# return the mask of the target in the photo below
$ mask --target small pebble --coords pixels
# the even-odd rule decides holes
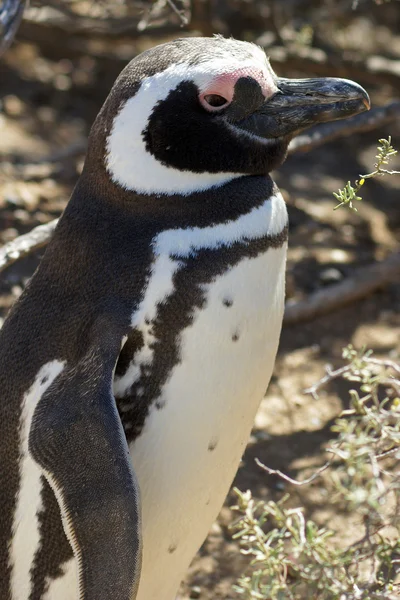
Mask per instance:
[[[258,431],[254,431],[252,435],[255,437],[257,441],[264,441],[262,442],[270,441],[272,436],[266,431],[262,430],[256,430]]]
[[[331,267],[333,268],[328,268],[323,270],[319,275],[319,277],[320,281],[324,284],[329,284],[338,282],[342,280],[343,279],[343,275],[338,269]]]
[[[14,217],[19,221],[22,223],[25,223],[29,221],[31,217],[27,211],[22,209],[19,209],[14,211]]]
[[[55,76],[54,80],[54,84],[56,88],[62,91],[66,91],[70,89],[72,85],[72,82],[70,77],[64,74],[59,74]]]
[[[14,95],[8,95],[3,98],[3,104],[4,110],[9,116],[16,117],[20,116],[24,110],[24,105],[22,101],[18,97]]]
[[[18,233],[17,229],[13,228],[8,228],[2,231],[2,241],[5,243],[9,242],[15,239],[18,235]]]
[[[17,298],[22,294],[23,288],[18,285],[14,285],[11,290],[13,295]]]
[[[16,192],[15,195],[11,192],[12,193],[7,193],[4,198],[5,202],[10,205],[14,207],[17,206],[23,206],[24,204],[23,200],[20,195],[19,196]]]
[[[191,589],[190,594],[190,598],[192,599],[196,599],[200,598],[201,594],[201,588],[198,586],[193,586]]]
[[[21,276],[17,273],[13,273],[11,272],[6,275],[4,279],[6,280],[9,285],[13,286],[21,283]]]

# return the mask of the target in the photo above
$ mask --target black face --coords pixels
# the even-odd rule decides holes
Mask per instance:
[[[126,101],[142,91],[143,80],[183,65],[181,81],[174,84],[167,96],[158,101],[150,94],[141,102],[153,107],[149,119],[144,121],[141,133],[146,149],[161,164],[181,171],[217,173],[265,174],[278,167],[285,158],[289,142],[298,132],[316,123],[347,117],[369,109],[368,94],[357,84],[347,80],[331,78],[292,80],[276,77],[260,49],[249,43],[217,38],[186,38],[155,47],[141,54],[129,64],[118,79],[100,114],[93,131],[97,147],[103,148],[117,114]],[[204,74],[216,58],[221,65],[221,71],[213,65],[214,80],[211,74],[205,90],[197,84],[199,69]],[[226,85],[220,82],[221,78],[230,81],[227,92]]]
[[[278,90],[272,98],[265,100],[259,83],[251,77],[242,77],[235,83],[233,101],[217,112],[208,112],[199,102],[199,90],[193,82],[183,82],[154,108],[147,127],[143,133],[147,150],[161,163],[179,169],[200,172],[236,172],[252,174],[262,174],[277,168],[285,158],[288,145],[293,136],[302,130],[316,123],[344,118],[369,109],[369,99],[364,89],[356,84],[345,80],[329,78],[297,80],[276,79]],[[218,103],[218,97],[210,99]]]
[[[268,172],[280,165],[285,157],[290,137],[286,136],[278,139],[257,138],[250,132],[245,132],[235,125],[251,117],[257,111],[261,110],[264,100],[260,85],[252,78],[242,78],[237,82],[233,99],[229,106],[219,112],[207,112],[199,102],[199,90],[193,82],[182,82],[176,89],[172,90],[165,101],[161,102],[154,108],[147,127],[143,133],[147,151],[163,164],[181,170],[188,170],[196,172],[227,172],[253,174],[259,174]]]

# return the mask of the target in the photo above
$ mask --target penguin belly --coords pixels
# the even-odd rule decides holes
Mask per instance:
[[[187,567],[205,538],[222,505],[234,477],[249,437],[255,415],[271,376],[280,335],[284,301],[284,287],[286,248],[285,244],[277,249],[270,248],[257,258],[247,258],[206,286],[206,304],[194,314],[191,327],[185,329],[181,336],[181,358],[164,387],[156,407],[151,410],[141,434],[130,446],[131,458],[141,488],[143,535],[143,564],[137,600],[173,600]]]
[[[255,415],[271,376],[279,340],[284,303],[286,247],[286,242],[280,248],[271,248],[254,258],[245,258],[225,273],[204,286],[206,302],[194,312],[191,326],[183,330],[180,337],[180,358],[162,389],[161,394],[150,410],[141,434],[129,445],[132,463],[140,485],[142,510],[143,560],[137,600],[175,600],[179,586],[192,559],[205,538],[220,510],[236,472],[250,434]],[[60,566],[60,572],[56,578],[47,578],[43,600],[76,600],[78,596],[76,559],[72,558]]]

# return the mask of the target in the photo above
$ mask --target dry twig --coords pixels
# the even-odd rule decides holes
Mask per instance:
[[[389,84],[399,91],[400,87],[400,61],[371,55],[367,60],[360,59],[346,60],[342,59],[338,62],[332,61],[326,52],[319,48],[313,48],[305,46],[297,47],[294,51],[286,47],[275,46],[265,50],[271,59],[273,66],[277,65],[281,68],[297,70],[325,77],[328,72],[330,76],[345,77],[358,81],[367,82],[373,85],[380,84]]]
[[[284,480],[292,485],[299,486],[307,485],[312,482],[316,479],[326,470],[332,465],[333,460],[327,461],[324,465],[319,468],[308,478],[304,480],[300,481],[294,479],[284,474],[282,471],[278,470],[272,469],[264,464],[257,458],[255,458],[255,463],[269,475],[275,475]]]
[[[129,33],[137,35],[152,26],[151,16],[146,22],[146,27],[142,28],[143,19],[141,15],[148,5],[144,2],[141,10],[137,7],[132,14],[117,16],[106,15],[102,18],[98,15],[83,15],[76,12],[61,2],[53,2],[49,1],[43,6],[29,8],[25,13],[24,24],[33,25],[50,28],[57,28],[72,35],[90,35],[115,36]],[[188,18],[184,11],[179,10],[173,0],[164,0],[158,3],[157,20],[157,27],[171,24],[177,31],[180,25],[187,25]],[[171,19],[172,14],[176,15],[180,21],[174,24]]]
[[[294,303],[287,303],[284,318],[284,326],[293,325],[302,322],[311,320],[362,299],[392,282],[400,280],[400,252],[394,252],[384,260],[362,268],[356,271],[354,275],[337,284],[309,295],[305,300]]]
[[[53,233],[59,219],[56,219],[46,224],[35,227],[34,229],[27,234],[19,236],[14,240],[10,242],[0,249],[0,273],[15,262],[25,257],[46,245],[49,241]]]

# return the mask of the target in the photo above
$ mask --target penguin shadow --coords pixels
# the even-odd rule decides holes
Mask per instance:
[[[287,493],[293,493],[294,486],[283,479],[277,474],[269,474],[257,464],[256,459],[271,470],[278,471],[295,480],[301,481],[310,475],[310,471],[317,470],[321,465],[321,457],[324,445],[328,439],[332,437],[330,429],[335,419],[331,419],[319,429],[313,431],[301,430],[289,434],[277,435],[271,435],[268,440],[256,442],[248,446],[242,460],[242,465],[237,474],[234,484],[240,490],[250,489],[255,497],[267,500],[273,499],[277,501]],[[293,461],[300,461],[307,457],[307,468],[297,468],[292,465]],[[309,503],[305,508],[314,510],[320,507],[320,504]],[[254,439],[266,432],[254,429],[253,433]],[[295,487],[296,495],[301,488]]]
[[[290,429],[289,433],[273,434],[268,432],[268,428],[253,428],[251,439],[242,458],[242,461],[234,482],[234,486],[241,490],[249,489],[256,498],[279,501],[287,492],[296,497],[304,496],[304,506],[309,513],[321,508],[322,504],[318,501],[308,499],[307,487],[296,486],[286,481],[278,474],[265,472],[257,461],[274,471],[278,471],[296,481],[303,481],[326,462],[325,447],[330,440],[335,439],[335,434],[330,430],[336,419],[335,415],[326,420],[322,418],[311,418],[307,421],[303,417],[297,418],[295,407],[290,400],[282,396],[281,404],[285,406],[285,414],[290,424],[281,430]],[[329,396],[335,395],[341,399],[341,411],[349,408],[349,396],[348,392],[352,385],[344,380],[337,379],[331,382],[324,390]],[[303,394],[304,403],[315,403],[316,415],[318,415],[318,402],[325,402],[325,397],[315,401],[310,395]],[[275,395],[279,389],[278,376],[274,376],[271,381]],[[268,410],[268,391],[264,401]],[[292,390],[301,396],[302,390]],[[306,494],[301,494],[304,488]]]
[[[338,414],[321,423],[321,427],[311,430],[299,428],[291,432],[278,435],[269,434],[265,429],[253,428],[252,441],[247,447],[233,485],[243,491],[250,489],[254,497],[267,501],[271,500],[278,501],[290,493],[290,505],[304,506],[306,518],[313,518],[317,515],[318,526],[329,527],[332,517],[344,516],[348,517],[348,511],[344,505],[332,504],[328,497],[329,492],[325,487],[324,477],[330,478],[328,470],[310,482],[303,485],[295,485],[281,477],[278,473],[268,473],[257,462],[273,471],[278,471],[293,480],[300,482],[307,480],[329,461],[330,457],[324,450],[337,438],[337,434],[331,430],[340,411],[348,411],[351,407],[349,390],[359,387],[356,383],[338,377],[323,388],[327,394],[315,400],[308,394],[309,402],[315,402],[317,408],[319,402],[328,402],[333,396],[340,399],[340,406]],[[378,352],[387,357],[393,346],[381,346]],[[235,505],[235,496],[231,490],[228,500],[228,505]],[[296,427],[296,417],[293,415],[292,426]],[[381,390],[381,399],[385,398],[385,391]],[[332,366],[336,368],[343,365],[338,363]],[[288,411],[293,407],[287,402]]]
[[[311,322],[283,328],[280,343],[275,370],[263,404],[263,412],[268,411],[268,398],[281,403],[282,413],[289,424],[281,427],[282,434],[274,435],[265,428],[254,428],[233,485],[243,491],[250,489],[255,498],[279,501],[288,492],[291,497],[290,502],[305,508],[305,515],[312,518],[316,513],[319,526],[329,525],[330,517],[348,513],[340,506],[329,506],[323,477],[318,478],[309,485],[296,486],[284,480],[277,474],[269,474],[256,464],[256,459],[274,471],[279,471],[294,480],[301,481],[309,477],[327,461],[325,448],[337,435],[330,430],[340,412],[350,408],[350,390],[357,385],[341,378],[334,380],[320,390],[318,400],[304,393],[303,375],[312,373],[311,382],[315,383],[324,375],[324,366],[329,364],[333,369],[343,366],[342,349],[352,341],[357,347],[357,340],[362,339],[365,331],[371,337],[368,346],[376,357],[390,355],[397,343],[381,334],[381,328],[389,332],[399,328],[398,312],[392,308],[400,305],[400,282],[356,304],[348,306],[334,313],[320,317]],[[303,357],[304,363],[291,368],[287,356],[296,354]],[[293,389],[293,397],[285,397],[281,387],[281,378],[286,379],[286,388]],[[235,494],[231,491],[226,504],[231,507],[235,502]],[[294,396],[301,398],[301,409],[297,408]],[[309,414],[316,414],[315,421]],[[386,319],[380,319],[383,313]],[[332,411],[332,400],[335,407]]]
[[[290,505],[303,506],[305,510],[305,515],[312,518],[315,513],[326,513],[327,505],[327,499],[324,494],[324,483],[322,478],[317,478],[311,484],[295,485],[285,480],[277,473],[267,473],[258,462],[274,471],[278,471],[293,480],[301,482],[307,479],[328,461],[325,449],[330,441],[334,440],[336,436],[331,429],[337,417],[333,417],[322,423],[320,427],[312,430],[300,428],[291,432],[278,435],[269,434],[265,429],[253,429],[252,436],[253,443],[249,444],[243,456],[241,465],[238,471],[233,485],[243,491],[250,489],[254,497],[267,501],[272,500],[277,502],[283,498],[286,494],[290,494]],[[327,387],[327,392],[342,398],[342,410],[349,409],[349,389],[355,386],[343,380],[335,380]],[[327,525],[331,512],[319,521],[319,525]],[[228,500],[229,505],[235,504],[235,496],[231,490]],[[335,514],[346,513],[340,506],[335,507]],[[313,489],[317,489],[319,493],[313,493]],[[294,426],[296,422],[295,415],[293,421]]]

